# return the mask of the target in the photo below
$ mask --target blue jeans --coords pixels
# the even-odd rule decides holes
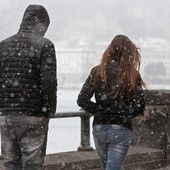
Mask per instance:
[[[100,159],[101,164],[104,170],[120,170],[123,164],[128,151],[129,147],[131,143],[132,137],[132,132],[128,129],[122,126],[113,124],[106,124],[102,125],[94,125],[93,128],[93,134],[95,146]]]
[[[20,116],[16,117],[10,116],[12,117],[5,117],[3,121],[5,122],[1,124],[1,145],[3,160],[3,170],[42,170],[46,152],[47,136],[49,119],[45,118],[38,117]]]

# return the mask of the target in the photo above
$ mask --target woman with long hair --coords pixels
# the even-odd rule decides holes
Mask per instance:
[[[124,35],[116,35],[108,47],[103,54],[100,64],[92,69],[90,74],[84,84],[78,96],[77,104],[86,111],[94,115],[93,126],[93,134],[95,146],[101,162],[101,164],[104,170],[120,170],[122,166],[128,151],[130,145],[132,140],[132,118],[144,113],[145,105],[142,86],[146,87],[144,82],[141,77],[139,71],[140,65],[140,61],[141,57],[138,50],[134,44],[129,38]],[[95,102],[91,100],[94,94],[95,98]]]

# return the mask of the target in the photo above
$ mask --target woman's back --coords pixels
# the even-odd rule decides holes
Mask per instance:
[[[141,78],[139,73],[140,61],[140,55],[137,50],[136,46],[131,42],[129,38],[123,35],[118,35],[113,39],[111,43],[108,47],[103,54],[100,64],[92,69],[90,74],[84,84],[78,97],[77,101],[78,105],[84,109],[88,112],[94,114],[93,127],[93,133],[95,145],[102,165],[103,169],[108,169],[120,170],[124,160],[127,154],[131,141],[132,135],[131,131],[132,129],[132,118],[144,112],[145,104],[142,86],[144,83]],[[91,100],[93,94],[95,97],[95,102]]]

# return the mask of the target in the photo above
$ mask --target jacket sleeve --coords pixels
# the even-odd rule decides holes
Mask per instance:
[[[56,66],[56,59],[55,48],[52,42],[48,41],[44,44],[44,46],[41,55],[41,69],[40,67],[41,72],[40,76],[41,80],[41,85],[42,103],[42,112],[44,112],[44,114],[50,117],[53,116],[56,111],[57,99],[57,94],[56,96],[57,89]]]
[[[134,117],[138,116],[139,115],[143,115],[144,113],[145,107],[145,103],[144,94],[141,83],[138,83],[137,87],[136,92],[131,98],[130,101],[131,99],[129,111],[129,116]]]
[[[78,96],[77,102],[78,106],[79,106],[90,113],[94,113],[96,109],[96,103],[92,101],[91,100],[92,97],[94,92],[92,89],[92,74],[90,74],[86,80]]]

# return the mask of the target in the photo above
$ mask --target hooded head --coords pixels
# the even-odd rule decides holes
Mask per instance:
[[[50,21],[49,16],[46,10],[43,6],[39,5],[30,5],[26,8],[20,27],[19,32],[28,33],[34,33],[39,35],[44,36],[45,33],[49,25]]]

